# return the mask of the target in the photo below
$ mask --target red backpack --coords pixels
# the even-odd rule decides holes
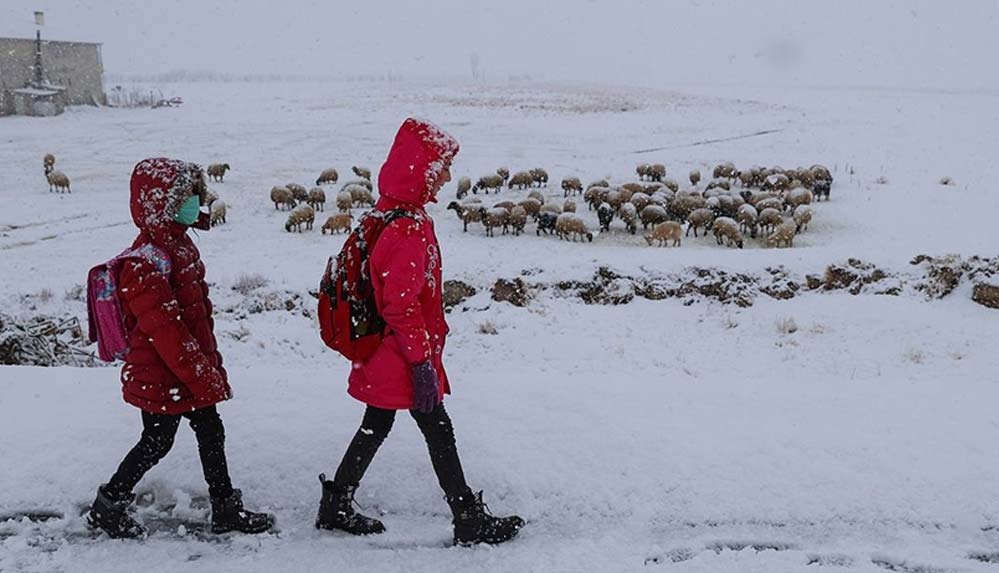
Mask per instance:
[[[378,238],[387,225],[401,217],[415,218],[415,214],[402,208],[384,212],[373,210],[364,215],[347,238],[338,255],[330,258],[319,286],[318,316],[321,337],[326,345],[353,362],[363,361],[372,355],[380,344],[385,327],[385,322],[378,312],[370,276],[369,259]]]

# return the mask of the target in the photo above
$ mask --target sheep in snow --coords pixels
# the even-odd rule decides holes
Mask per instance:
[[[545,212],[540,214],[537,220],[537,226],[536,233],[539,237],[543,232],[546,234],[551,234],[555,232],[555,225],[557,221],[558,215],[554,213]]]
[[[300,205],[291,212],[287,220],[285,227],[286,231],[291,232],[292,228],[301,233],[303,224],[306,230],[312,230],[315,217],[315,211],[307,205]]]
[[[62,191],[71,192],[69,179],[62,171],[50,171],[46,176],[48,182],[50,186],[50,193],[54,190],[62,192]]]
[[[321,234],[325,235],[327,231],[331,234],[338,233],[342,231],[348,234],[351,230],[351,226],[353,217],[350,213],[341,213],[339,214],[328,217],[326,221],[321,228]]]
[[[462,205],[455,201],[451,201],[446,208],[448,210],[454,210],[459,219],[463,222],[463,231],[467,233],[468,223],[481,222],[486,211],[485,207],[480,207],[472,205]]]
[[[665,208],[658,205],[648,205],[638,213],[644,229],[648,229],[649,225],[655,225],[667,221],[669,217]]]
[[[335,184],[338,180],[339,176],[337,170],[333,168],[329,168],[322,171],[320,175],[317,179],[315,183],[316,185],[331,184]]]
[[[367,168],[358,166],[352,166],[352,170],[357,177],[370,181],[372,176],[371,170]]]
[[[561,187],[564,192],[564,197],[569,197],[567,196],[583,192],[583,187],[581,181],[578,177],[564,177],[561,183]]]
[[[720,217],[714,221],[712,229],[718,244],[722,245],[726,240],[729,246],[742,249],[744,245],[743,239],[737,222],[731,218],[727,217]]]
[[[472,193],[476,194],[479,190],[483,190],[487,195],[490,189],[494,190],[495,193],[499,193],[504,183],[504,178],[499,175],[485,175],[487,176],[480,177],[471,189]]]
[[[584,221],[579,217],[572,213],[563,213],[557,217],[555,224],[555,231],[557,236],[563,240],[582,241],[583,237],[591,243],[593,239],[593,234],[588,229]]]
[[[457,191],[456,195],[459,200],[465,197],[471,189],[472,185],[470,178],[465,176],[463,176],[458,179],[457,186]]]
[[[681,242],[682,228],[678,222],[672,221],[665,221],[656,225],[651,233],[644,235],[644,238],[649,246],[653,246],[653,242],[658,242],[659,247],[664,247],[672,243],[672,246],[679,247]]]
[[[690,212],[687,218],[688,224],[686,234],[687,237],[692,229],[694,232],[694,236],[698,237],[697,230],[702,227],[705,229],[705,233],[710,229],[715,218],[714,214],[710,209],[704,208],[697,208]]]
[[[539,187],[547,187],[549,178],[549,176],[546,170],[542,168],[536,168],[528,170],[532,178],[532,182]]]
[[[507,184],[509,189],[515,189],[513,188],[524,189],[533,186],[534,178],[530,172],[521,171],[513,174],[510,178]]]
[[[226,171],[232,169],[228,163],[217,164],[212,164],[207,167],[206,173],[212,181],[223,182]]]
[[[227,207],[224,201],[216,200],[210,205],[210,215],[209,219],[211,228],[221,224],[226,223]]]
[[[276,186],[271,188],[270,199],[274,204],[276,209],[281,209],[281,207],[287,207],[289,210],[294,208],[297,204],[290,190],[283,186]]]
[[[793,247],[793,240],[796,234],[797,225],[793,219],[789,219],[779,224],[767,238],[767,246],[779,248],[783,245],[789,248]]]

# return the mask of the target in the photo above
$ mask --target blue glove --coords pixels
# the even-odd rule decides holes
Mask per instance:
[[[436,371],[432,364],[428,361],[411,366],[411,370],[414,393],[414,401],[413,409],[419,412],[427,414],[431,413],[440,402],[439,383]]]

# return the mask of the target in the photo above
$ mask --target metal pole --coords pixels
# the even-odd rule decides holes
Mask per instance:
[[[36,31],[36,48],[34,72],[35,79],[35,83],[39,86],[43,85],[44,77],[42,59],[42,47],[40,33],[40,29]]]

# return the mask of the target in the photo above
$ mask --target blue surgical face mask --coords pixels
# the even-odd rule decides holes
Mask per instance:
[[[175,216],[173,220],[185,225],[191,225],[197,221],[200,213],[200,198],[196,195],[192,195],[186,199]]]

